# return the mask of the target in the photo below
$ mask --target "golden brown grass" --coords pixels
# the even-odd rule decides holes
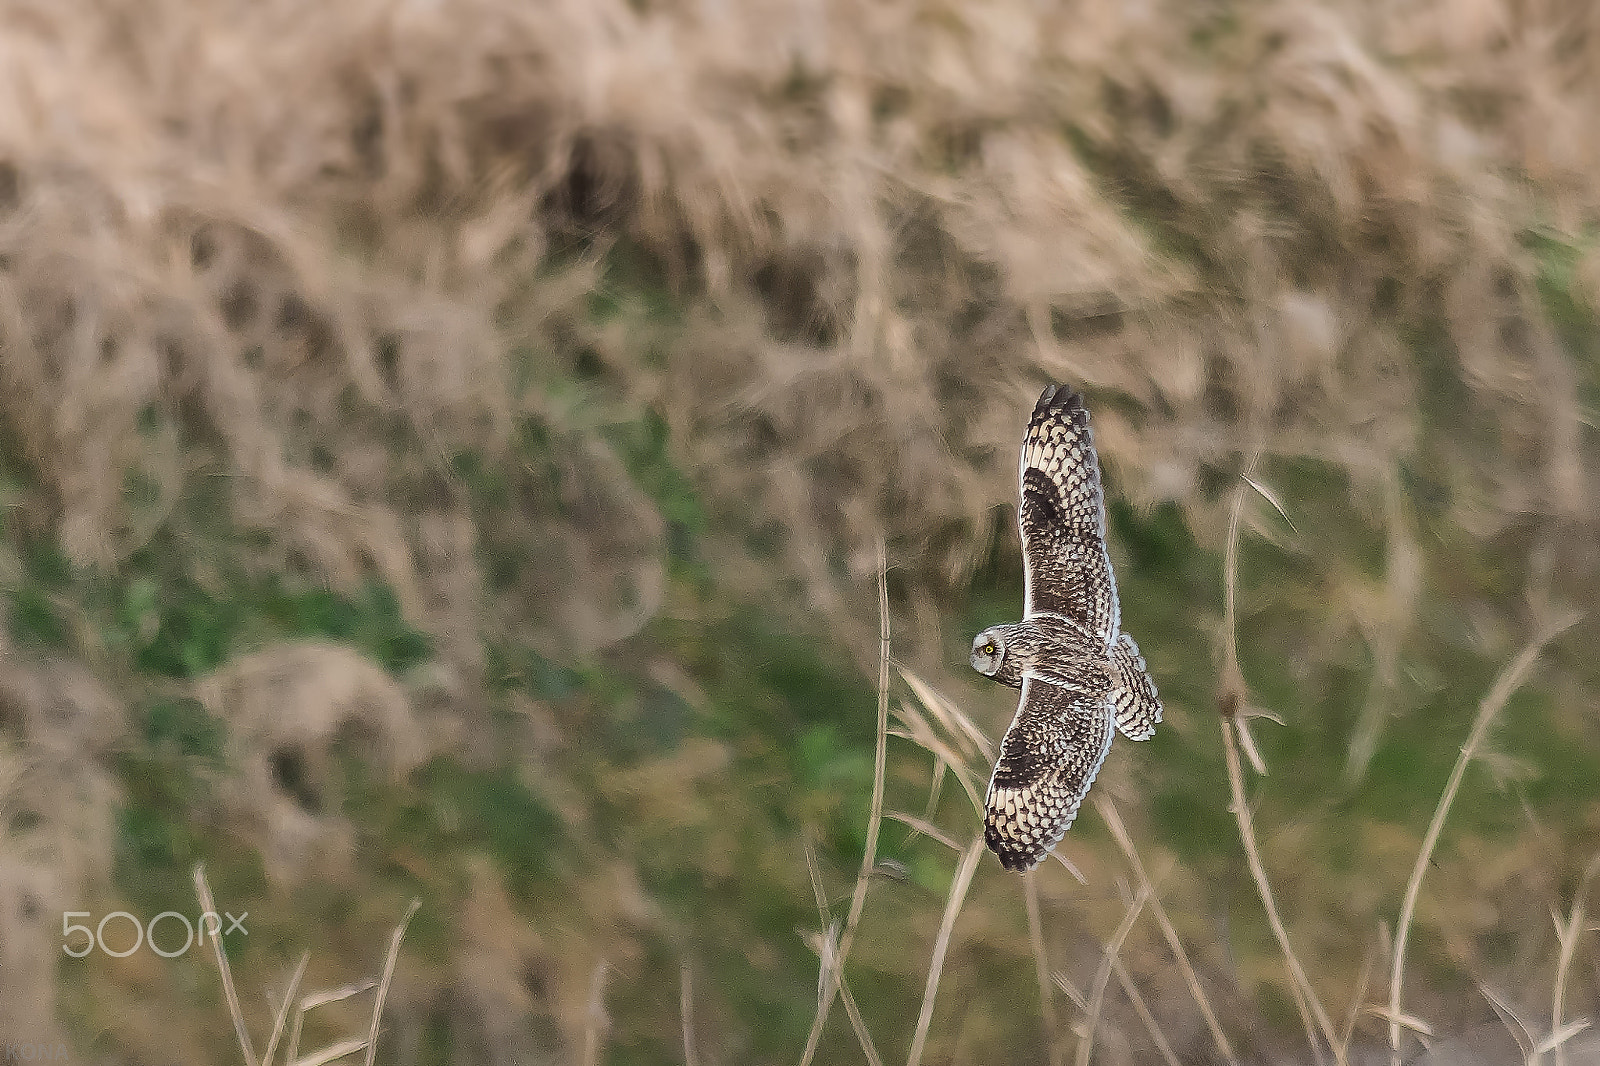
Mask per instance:
[[[240,1052],[247,1066],[272,1066],[292,1008],[293,1020],[288,1032],[284,1062],[292,1066],[319,1066],[363,1052],[365,1066],[374,1066],[383,1014],[404,934],[422,902],[414,899],[391,936],[381,977],[332,990],[298,996],[299,987],[309,961],[309,953],[304,954],[289,981],[264,1053],[258,1058],[237,993],[227,952],[216,927],[203,932],[200,939],[208,939]],[[316,1008],[343,1001],[375,988],[370,1024],[364,1036],[344,1039],[303,1057],[299,1055],[299,1042],[306,1013]],[[193,880],[202,915],[219,915],[219,911],[202,864],[193,870]]]
[[[143,409],[198,414],[231,471],[233,504],[338,583],[375,568],[431,630],[448,635],[479,606],[469,550],[475,534],[438,460],[463,446],[503,451],[513,417],[533,413],[583,442],[570,459],[598,487],[595,507],[632,518],[633,533],[588,552],[599,522],[527,531],[550,544],[550,570],[584,586],[549,607],[588,643],[629,631],[654,600],[659,531],[587,427],[536,392],[511,388],[506,350],[587,351],[620,383],[618,406],[659,405],[693,467],[788,530],[789,555],[822,609],[843,608],[827,553],[867,553],[880,529],[907,548],[908,579],[946,589],[987,553],[1020,404],[1044,376],[1064,376],[1135,404],[1098,413],[1102,443],[1130,498],[1206,510],[1199,469],[1256,442],[1270,455],[1327,456],[1363,488],[1379,488],[1416,447],[1419,385],[1402,333],[1426,321],[1448,331],[1480,416],[1509,442],[1458,505],[1462,522],[1485,530],[1526,509],[1590,515],[1578,380],[1534,291],[1539,262],[1519,240],[1531,227],[1576,241],[1597,140],[1575,116],[1593,93],[1592,18],[1578,2],[1515,8],[1481,0],[1369,6],[1279,2],[1236,20],[1190,5],[1074,12],[1019,3],[965,6],[901,0],[859,21],[774,2],[736,5],[714,18],[692,5],[558,4],[535,15],[493,0],[397,9],[363,3],[313,15],[287,0],[227,13],[213,4],[16,3],[7,67],[15,98],[43,101],[3,113],[7,422],[46,474],[57,528],[77,559],[117,558],[139,543],[154,516],[129,513],[119,472],[137,468],[172,495],[185,474],[177,441],[137,431]],[[673,336],[650,338],[651,323],[587,322],[579,301],[601,281],[596,258],[561,259],[552,250],[595,235],[663,264],[689,310]],[[397,418],[423,445],[406,463],[373,447],[376,418]],[[1403,632],[1409,585],[1397,569],[1387,627]],[[600,591],[621,574],[635,584],[633,608]],[[420,512],[399,506],[405,485],[430,484]],[[309,462],[312,443],[333,448],[331,469]],[[635,347],[664,344],[660,363],[639,360]]]

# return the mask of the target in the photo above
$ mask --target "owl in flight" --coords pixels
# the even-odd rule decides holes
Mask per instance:
[[[1156,690],[1133,638],[1120,631],[1119,601],[1106,545],[1106,521],[1099,465],[1082,396],[1059,385],[1046,387],[1033,412],[1022,444],[1019,522],[1025,573],[1024,620],[988,628],[974,639],[970,662],[979,673],[1021,690],[1019,708],[1002,741],[986,797],[985,839],[1005,868],[1019,871],[1034,868],[1065,835],[1107,754],[1114,728],[1133,741],[1149,739],[1163,714]]]

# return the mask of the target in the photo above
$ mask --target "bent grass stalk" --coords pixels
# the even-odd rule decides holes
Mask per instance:
[[[1123,991],[1141,1020],[1167,1066],[1181,1066],[1179,1061],[1163,1031],[1148,1006],[1120,957],[1113,957],[1112,961],[1114,970]]]
[[[933,1011],[935,997],[956,918],[960,911],[984,846],[983,834],[980,832],[966,850],[952,881],[930,965],[917,1025],[907,1062],[909,1066],[918,1066],[924,1049]]]
[[[1246,853],[1247,863],[1261,899],[1269,924],[1288,965],[1297,993],[1315,1020],[1317,1028],[1340,1066],[1347,1062],[1343,1044],[1337,1036],[1331,1021],[1310,983],[1303,966],[1293,949],[1282,921],[1260,856],[1249,808],[1243,789],[1243,773],[1231,719],[1222,718],[1222,728],[1233,809]],[[1311,1030],[1308,1023],[1307,1030],[1313,1049],[1317,1048],[1316,1032]]]
[[[1397,925],[1386,1016],[1389,1023],[1390,1066],[1401,1066],[1402,1001],[1404,966],[1409,933],[1422,882],[1447,815],[1461,784],[1465,772],[1493,721],[1508,700],[1521,685],[1544,645],[1578,621],[1580,614],[1566,614],[1536,635],[1498,676],[1482,703],[1431,820],[1408,882]]]
[[[1200,983],[1199,979],[1147,873],[1142,861],[1114,806],[1108,798],[1091,793],[1096,809],[1109,828],[1138,880],[1140,888],[1148,893],[1150,907],[1216,1046],[1221,1058],[1232,1065],[1238,1063],[1235,1054]]]
[[[839,938],[838,949],[823,988],[801,1061],[801,1066],[808,1066],[815,1054],[834,997],[843,979],[843,967],[848,956],[861,915],[875,862],[879,831],[881,823],[886,766],[886,753],[891,636],[887,588],[887,560],[884,540],[880,537],[877,542],[878,590],[880,617],[880,662],[877,699],[877,725],[875,746],[873,790],[863,855],[844,928]]]
[[[1564,1031],[1563,1017],[1567,978],[1576,948],[1584,930],[1586,921],[1585,898],[1591,881],[1600,871],[1600,855],[1596,855],[1587,866],[1575,891],[1568,918],[1564,926],[1557,920],[1557,933],[1560,947],[1552,996],[1551,1039]],[[1554,1046],[1556,1066],[1566,1066],[1565,1038]]]
[[[272,1066],[276,1050],[283,1035],[290,1011],[295,1003],[299,987],[310,959],[310,951],[305,951],[302,955],[288,985],[274,1025],[274,1029],[262,1059],[262,1066]]]
[[[1036,872],[1031,870],[1024,874],[1024,892],[1030,944],[1035,963],[1036,977],[1039,987],[1044,1028],[1052,1066],[1056,1066],[1062,1058],[1053,990],[1049,975],[1048,956],[1043,936]]]
[[[396,966],[399,948],[410,922],[421,906],[421,898],[413,898],[403,918],[392,933],[382,976],[379,982],[366,1047],[365,1066],[373,1066],[375,1059],[383,1009]]]
[[[236,1037],[247,1066],[257,1066],[257,1060],[240,1006],[229,963],[218,931],[213,929],[211,936],[213,952],[229,1011],[235,1030]],[[204,864],[197,864],[193,872],[193,879],[203,914],[216,914],[214,898],[205,875]]]
[[[1150,895],[1142,885],[1139,893],[1127,907],[1123,918],[1107,943],[1091,989],[1084,1027],[1075,1061],[1077,1066],[1088,1066],[1092,1055],[1094,1037],[1102,1007],[1105,991],[1122,946]]]
[[[685,1066],[699,1066],[699,1062],[694,1034],[692,1003],[692,980],[690,966],[685,962],[680,968],[680,1016]]]
[[[1257,888],[1270,927],[1288,966],[1309,1042],[1320,1062],[1321,1053],[1317,1037],[1317,1029],[1339,1066],[1347,1064],[1344,1048],[1290,941],[1261,858],[1249,806],[1245,795],[1235,716],[1239,708],[1245,704],[1248,693],[1238,659],[1237,638],[1237,588],[1240,521],[1247,487],[1252,488],[1269,500],[1288,522],[1288,515],[1274,496],[1250,477],[1256,461],[1253,457],[1233,497],[1224,561],[1225,633],[1224,658],[1218,693],[1220,719],[1233,811],[1253,881]],[[1259,754],[1251,760],[1260,766]]]

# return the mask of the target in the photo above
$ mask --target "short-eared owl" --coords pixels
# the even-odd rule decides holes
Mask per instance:
[[[1060,385],[1046,387],[1033,412],[1022,445],[1019,520],[1025,572],[1024,621],[991,627],[975,637],[970,660],[978,672],[1021,690],[1019,709],[1002,742],[986,798],[985,840],[1007,869],[1030,870],[1064,837],[1108,752],[1114,727],[1132,740],[1149,739],[1161,717],[1161,704],[1135,642],[1120,630],[1119,600],[1105,541],[1106,523],[1099,465],[1082,397]]]

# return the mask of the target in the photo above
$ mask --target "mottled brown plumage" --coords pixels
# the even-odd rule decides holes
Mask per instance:
[[[1134,741],[1148,738],[1161,718],[1161,704],[1134,640],[1120,631],[1120,605],[1105,541],[1106,525],[1100,472],[1082,396],[1054,384],[1042,393],[1028,425],[1021,452],[1019,522],[1026,577],[1024,621],[989,628],[974,640],[971,665],[985,675],[1022,689],[1018,712],[1003,739],[986,801],[985,839],[1007,869],[1032,869],[1062,839],[1109,750],[1113,726]]]

